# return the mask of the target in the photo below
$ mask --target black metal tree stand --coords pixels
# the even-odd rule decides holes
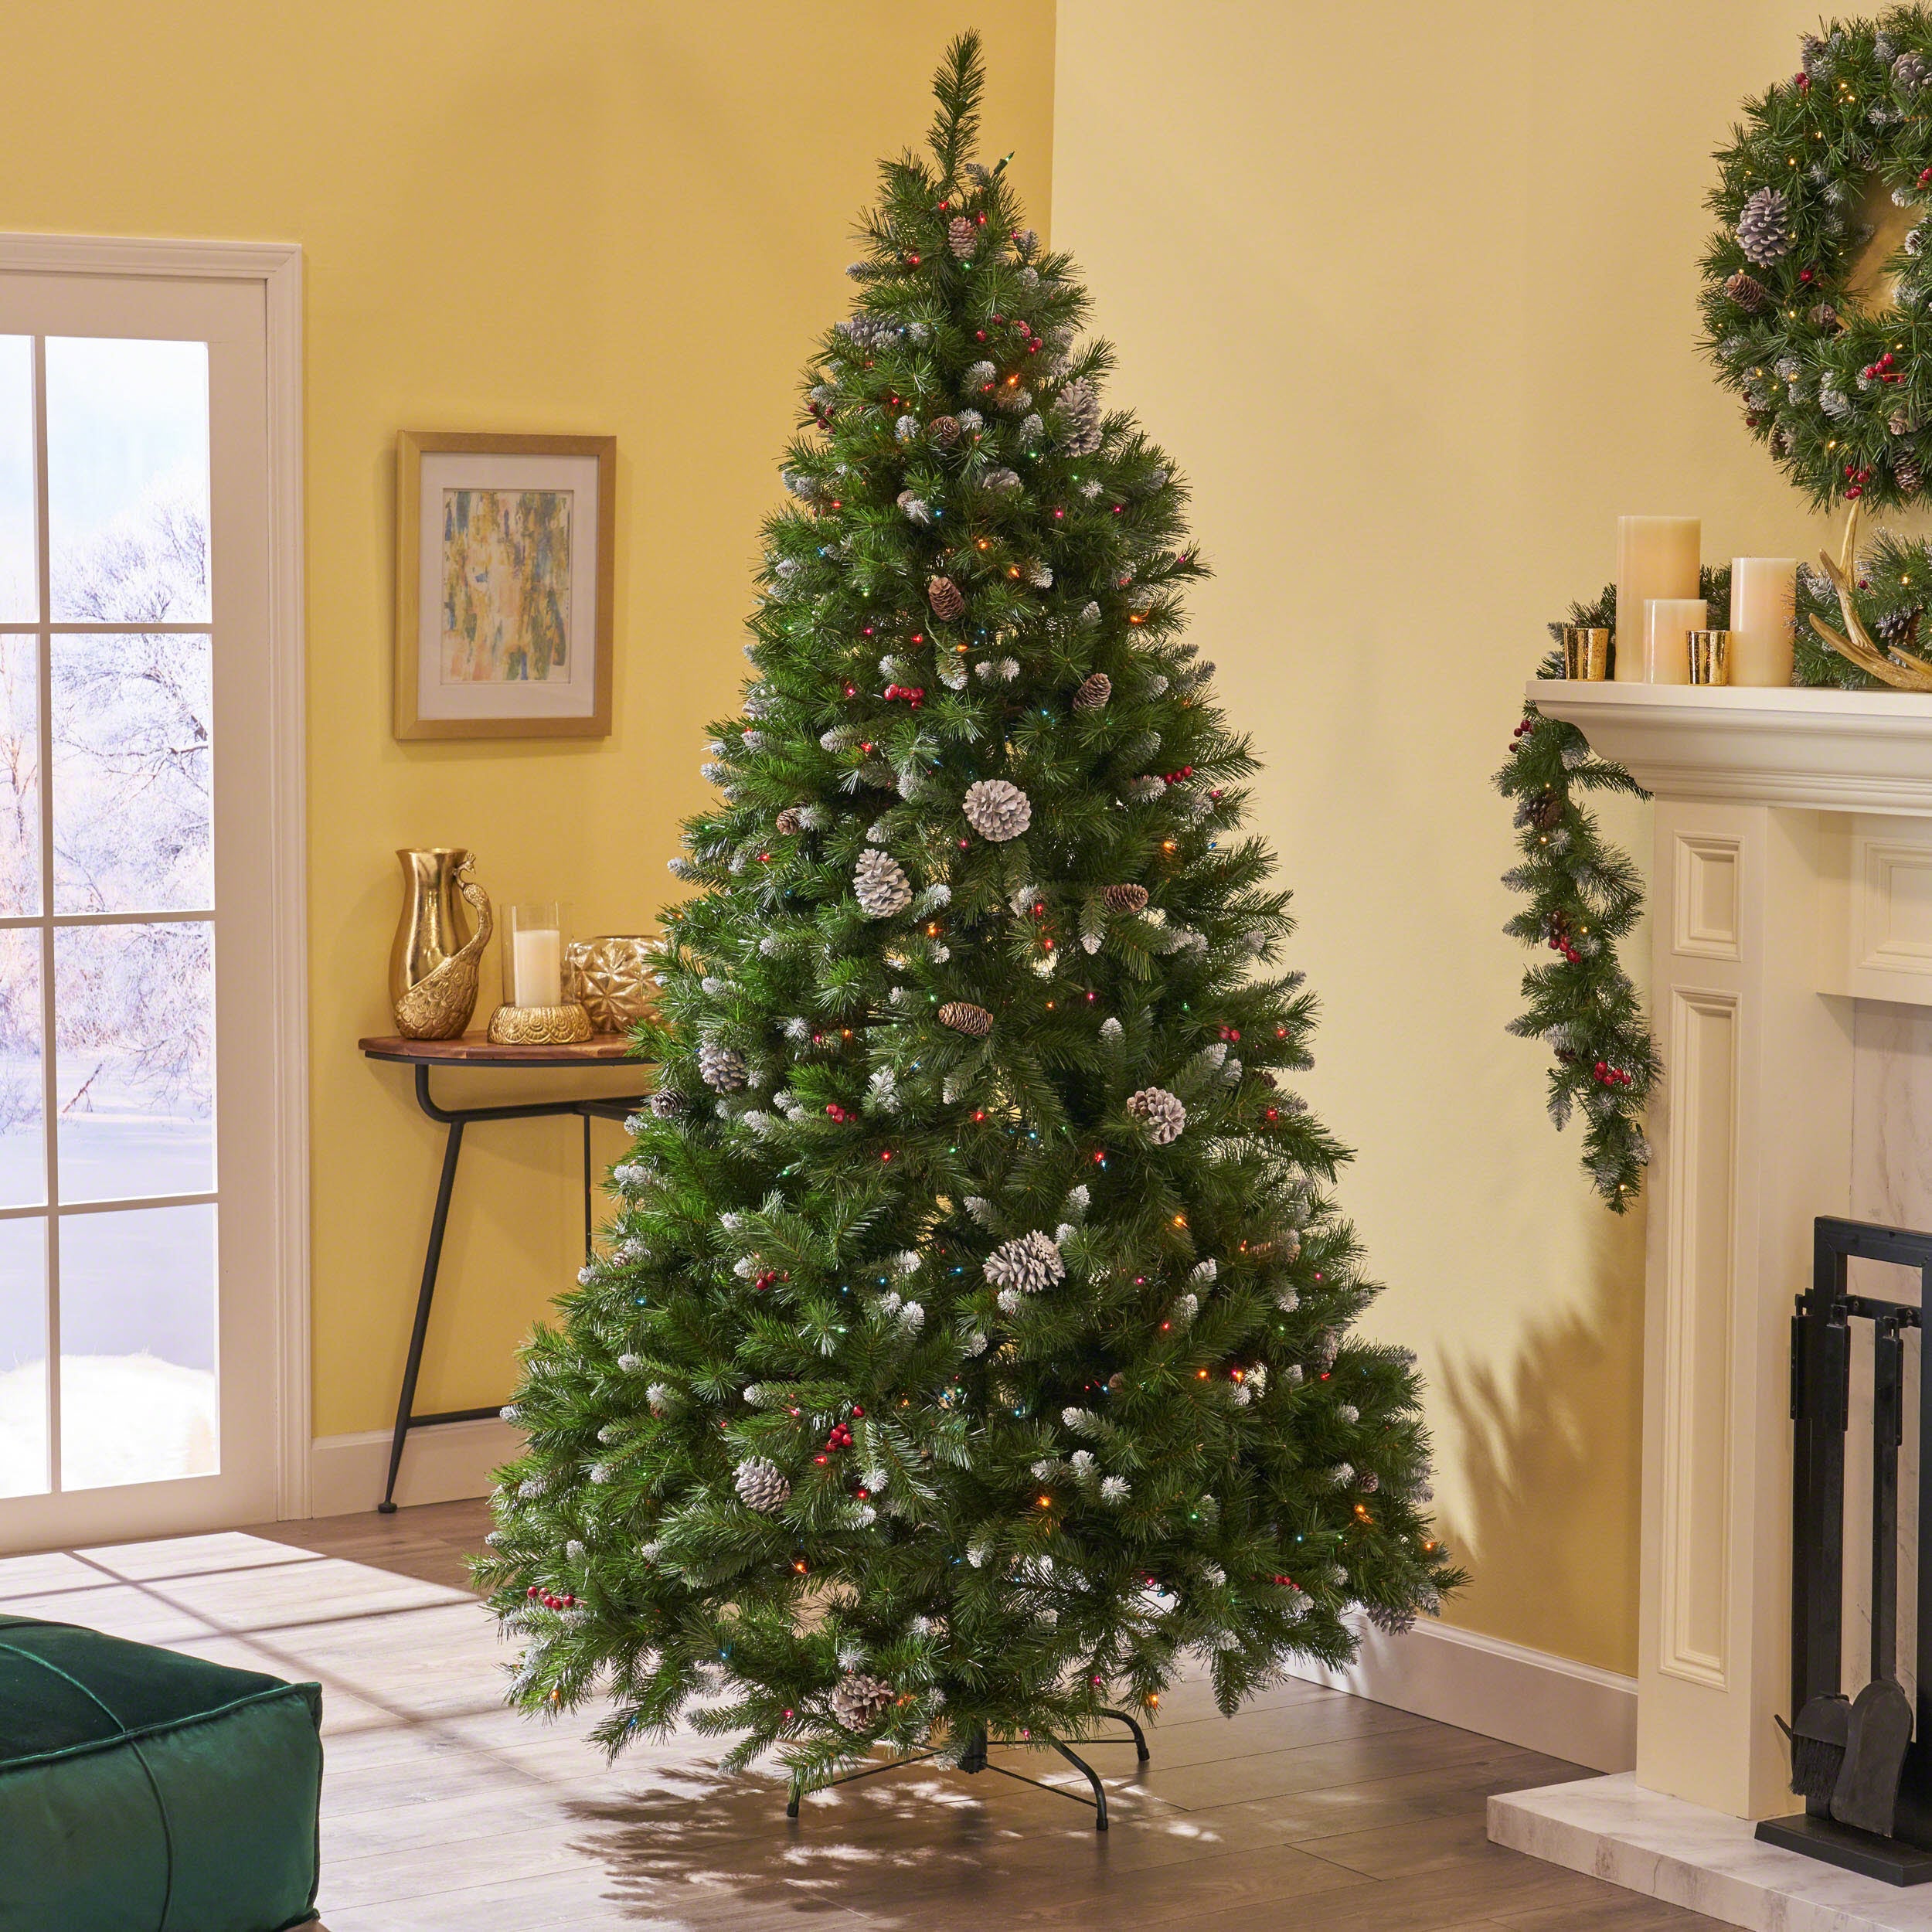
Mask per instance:
[[[969,1775],[990,1770],[1090,1807],[1096,1813],[1095,1830],[1104,1832],[1110,1828],[1104,1789],[1097,1772],[1065,1742],[1043,1732],[1016,1742],[1056,1750],[1084,1775],[1093,1792],[1091,1799],[992,1762],[988,1756],[988,1738],[982,1726],[971,1733],[956,1768]],[[937,1747],[908,1753],[808,1786],[793,1780],[787,1808],[787,1818],[799,1818],[801,1798],[810,1791],[828,1789],[933,1759],[939,1754]],[[1151,1757],[1141,1726],[1126,1712],[1108,1709],[1097,1714],[1124,1724],[1131,1738],[1079,1738],[1070,1742],[1084,1745],[1134,1743],[1138,1763],[1145,1764]]]

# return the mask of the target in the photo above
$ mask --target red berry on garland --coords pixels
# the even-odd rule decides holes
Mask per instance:
[[[854,1417],[862,1419],[866,1413],[862,1406],[854,1403],[852,1412]]]

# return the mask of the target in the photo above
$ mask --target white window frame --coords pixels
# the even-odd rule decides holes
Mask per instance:
[[[268,439],[268,641],[270,679],[268,841],[273,854],[269,930],[263,935],[276,1021],[259,1048],[273,1088],[271,1216],[277,1278],[274,1287],[277,1513],[285,1520],[311,1515],[311,1314],[305,807],[304,639],[303,502],[302,256],[298,245],[0,233],[0,271],[73,277],[95,275],[250,284],[261,288],[266,317],[266,421]]]

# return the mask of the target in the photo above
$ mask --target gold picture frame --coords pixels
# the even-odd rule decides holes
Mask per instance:
[[[602,737],[611,732],[615,437],[403,431],[398,435],[396,605],[393,731],[397,740]]]

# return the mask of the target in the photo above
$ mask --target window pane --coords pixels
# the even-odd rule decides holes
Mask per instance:
[[[211,640],[204,634],[57,635],[53,641],[54,904],[56,913],[185,910],[212,905],[210,844]]]
[[[35,530],[31,337],[0,335],[0,621],[39,617]]]
[[[219,1468],[215,1311],[216,1211],[212,1204],[67,1216],[60,1221],[63,1489],[81,1489],[213,1474]]]
[[[213,988],[212,927],[204,921],[60,928],[55,936],[59,1189],[62,1201],[87,1201],[212,1191],[214,1183],[213,1082]]]
[[[37,641],[31,635],[0,633],[0,916],[34,915],[41,911],[38,684]]]
[[[209,453],[207,350],[205,343],[84,338],[48,338],[46,345],[49,515],[53,617],[91,621],[194,622],[208,619]]]
[[[0,1207],[37,1206],[46,1201],[41,937],[38,931],[0,930]],[[0,1354],[4,1354],[4,1318],[0,1316]]]
[[[36,1218],[0,1221],[0,1497],[43,1493],[49,1487],[44,1220]]]

